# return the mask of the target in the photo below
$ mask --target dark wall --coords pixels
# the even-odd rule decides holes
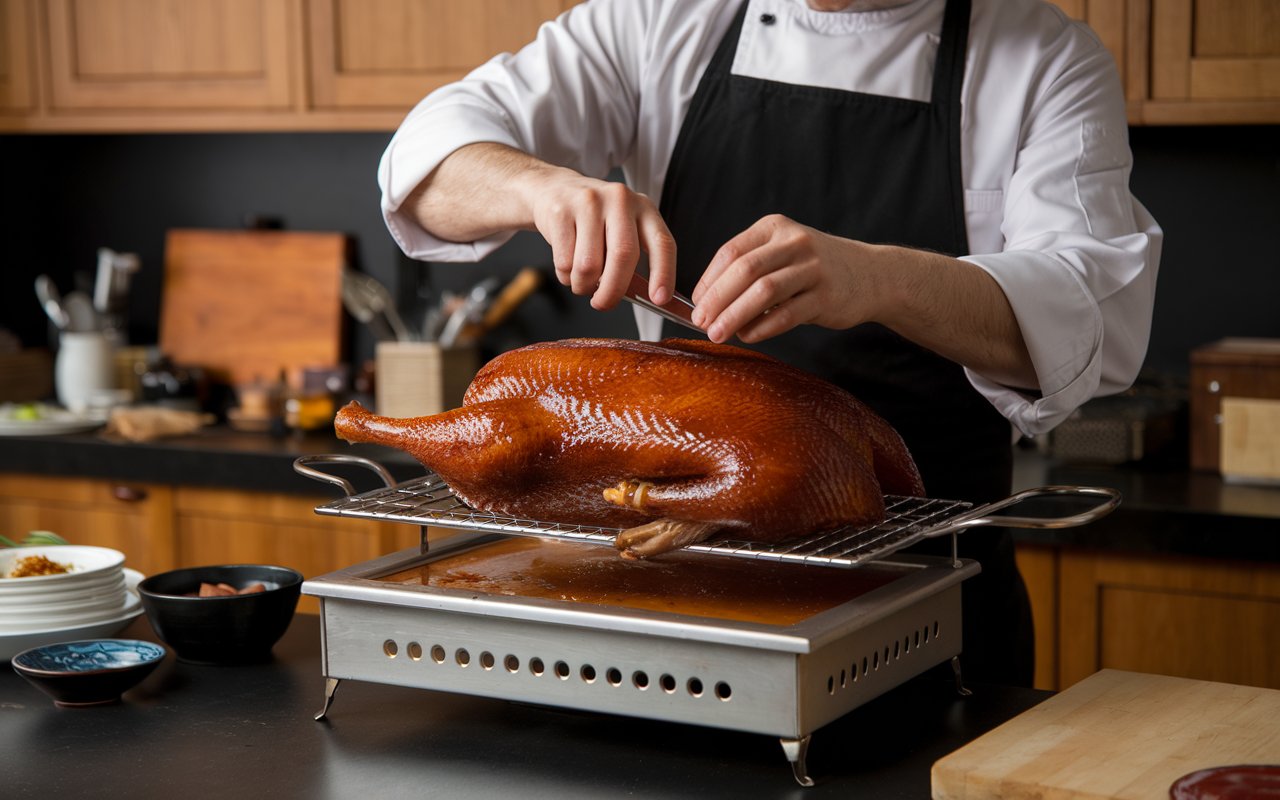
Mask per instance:
[[[47,342],[47,328],[31,289],[34,276],[47,271],[65,293],[75,286],[76,276],[91,281],[99,245],[139,253],[144,265],[132,300],[130,338],[136,344],[156,341],[165,230],[176,227],[237,228],[252,216],[277,217],[291,230],[343,230],[355,237],[360,267],[401,290],[407,308],[416,294],[462,289],[485,274],[510,275],[522,264],[549,265],[548,249],[535,235],[524,234],[481,266],[414,264],[401,257],[382,222],[378,206],[377,163],[389,134],[0,135],[4,166],[0,210],[3,229],[5,290],[0,293],[0,323],[32,346]],[[1280,337],[1280,259],[1274,239],[1280,227],[1280,130],[1276,127],[1136,128],[1131,136],[1135,154],[1134,190],[1167,231],[1148,365],[1165,371],[1185,371],[1189,348],[1226,335]],[[497,350],[528,341],[579,335],[633,335],[630,312],[624,308],[601,316],[557,286],[551,285],[524,306],[517,321],[488,346]],[[367,333],[354,327],[352,353],[365,358],[373,349]]]
[[[1280,174],[1280,126],[1251,127],[1135,128],[1130,132],[1135,163],[1131,188],[1161,225],[1165,233],[1148,365],[1166,371],[1186,373],[1189,349],[1225,336],[1280,337]]]
[[[31,347],[49,343],[49,328],[32,291],[35,275],[49,273],[64,294],[78,287],[91,290],[99,246],[140,254],[143,267],[132,288],[129,342],[149,345],[157,340],[165,233],[172,228],[240,228],[251,218],[276,218],[288,229],[342,231],[355,238],[358,266],[393,287],[402,286],[406,313],[419,293],[464,290],[485,275],[511,276],[523,265],[550,265],[549,251],[539,237],[524,233],[483,265],[426,265],[403,258],[385,227],[380,212],[375,170],[390,134],[162,134],[153,135],[100,135],[0,136],[4,167],[0,211],[4,234],[5,290],[0,293],[0,328],[9,328]],[[526,341],[590,334],[625,336],[634,330],[629,310],[600,315],[550,281],[488,347],[501,350]],[[350,350],[357,359],[372,356],[372,337],[354,324]]]

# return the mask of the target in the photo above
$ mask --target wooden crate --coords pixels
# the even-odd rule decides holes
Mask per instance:
[[[1190,385],[1190,464],[1193,470],[1221,472],[1222,436],[1222,399],[1228,398],[1280,400],[1280,339],[1228,338],[1194,349],[1191,354]]]

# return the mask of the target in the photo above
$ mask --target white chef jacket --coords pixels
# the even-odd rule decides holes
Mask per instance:
[[[1047,431],[1093,396],[1123,391],[1135,378],[1147,350],[1162,231],[1127,188],[1131,162],[1122,89],[1113,60],[1091,31],[1040,0],[973,0],[962,100],[962,165],[970,262],[989,272],[1008,297],[1034,364],[1041,392],[1031,396],[966,369],[971,384],[1026,436]],[[383,213],[390,231],[407,256],[428,261],[477,261],[511,238],[509,233],[459,245],[429,235],[400,204],[450,152],[473,142],[499,142],[599,178],[620,165],[629,187],[659,199],[672,150],[700,77],[742,0],[589,0],[541,27],[536,40],[515,54],[500,54],[459,82],[434,91],[411,111],[385,151],[379,170]],[[928,101],[945,0],[916,0],[880,11],[816,12],[799,0],[750,0],[732,69],[735,75]],[[760,36],[763,15],[773,15],[771,35]]]

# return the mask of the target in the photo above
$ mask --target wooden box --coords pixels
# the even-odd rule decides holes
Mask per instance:
[[[1228,338],[1194,349],[1191,354],[1190,383],[1190,463],[1191,469],[1218,472],[1222,472],[1223,422],[1223,398],[1247,400],[1280,400],[1280,339]],[[1280,443],[1252,440],[1249,447],[1280,447]]]

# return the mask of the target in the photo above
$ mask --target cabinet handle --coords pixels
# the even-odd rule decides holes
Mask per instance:
[[[146,499],[149,493],[144,489],[121,485],[118,485],[112,488],[112,493],[115,499],[125,502],[140,502]]]

